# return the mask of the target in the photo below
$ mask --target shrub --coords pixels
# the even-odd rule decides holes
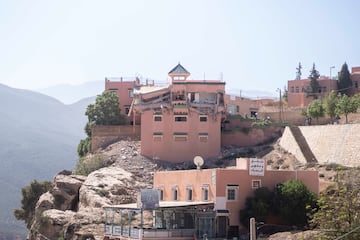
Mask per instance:
[[[39,182],[35,180],[31,182],[29,186],[24,186],[26,187],[22,188],[22,193],[21,208],[17,209],[14,210],[14,215],[18,220],[22,220],[26,223],[28,228],[31,226],[34,219],[35,213],[35,207],[37,202],[42,194],[46,192],[50,189],[52,185],[51,182],[47,181]]]
[[[274,196],[275,203],[274,207],[277,207],[277,210],[283,218],[285,220],[290,224],[294,224],[299,225],[307,224],[308,220],[308,208],[313,209],[316,205],[317,198],[315,194],[309,190],[303,182],[296,180],[290,180],[276,186],[274,191],[275,197]]]
[[[85,158],[85,157],[80,158],[75,168],[74,173],[75,174],[79,175],[83,175],[87,176],[88,175],[92,172],[101,168],[105,167],[104,158],[104,156],[98,154],[93,156]]]
[[[80,140],[80,142],[77,149],[78,155],[81,157],[85,156],[88,152],[89,154],[91,150],[91,137],[87,137],[87,138],[83,140],[84,139]]]

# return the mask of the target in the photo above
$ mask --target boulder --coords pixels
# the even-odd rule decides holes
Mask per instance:
[[[133,180],[133,174],[119,167],[112,166],[97,170],[90,174],[80,189],[79,204],[79,209],[90,208],[101,208],[106,205],[117,204],[136,200],[133,188],[137,182]],[[128,194],[134,194],[131,196]]]
[[[68,210],[76,210],[77,206],[77,201],[79,193],[79,190],[86,178],[85,176],[73,175],[66,175],[58,174],[54,179],[54,186],[50,193],[54,196],[53,201],[55,208],[63,211]]]

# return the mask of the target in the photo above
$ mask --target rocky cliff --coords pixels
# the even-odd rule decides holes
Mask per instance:
[[[121,141],[110,146],[104,151],[97,153],[105,156],[106,167],[102,168],[91,173],[87,176],[75,175],[68,171],[63,171],[54,177],[52,190],[42,195],[37,203],[35,211],[35,219],[28,234],[28,239],[40,240],[55,239],[103,239],[103,219],[104,219],[102,207],[111,204],[117,204],[133,202],[136,200],[136,193],[141,189],[152,187],[153,171],[159,166],[138,154],[139,144],[138,142]]]

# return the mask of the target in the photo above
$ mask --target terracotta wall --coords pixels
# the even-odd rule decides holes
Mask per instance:
[[[91,146],[93,152],[99,149],[99,148],[103,148],[113,143],[122,139],[130,139],[139,140],[140,138],[140,126],[136,125],[137,126],[125,125],[120,126],[116,125],[118,126],[96,126],[92,128],[92,142]]]
[[[187,201],[187,187],[191,187],[193,191],[193,201],[202,201],[202,187],[207,185],[209,190],[209,201],[211,202],[215,200],[216,193],[215,182],[211,179],[212,174],[217,170],[214,169],[201,169],[203,170],[169,171],[156,172],[154,175],[154,180],[153,187],[158,189],[162,189],[164,194],[164,201],[169,201],[173,200],[171,195],[172,191],[172,188],[176,186],[178,190],[178,201]]]
[[[136,82],[134,81],[121,81],[123,80],[117,81],[113,81],[105,80],[105,90],[109,91],[113,91],[116,92],[119,99],[119,106],[121,113],[127,116],[126,109],[130,109],[131,104],[133,99],[131,95],[132,90],[134,87]],[[132,116],[130,116],[125,118],[129,124],[133,120]]]
[[[141,140],[143,143],[141,149],[141,154],[150,158],[155,158],[171,162],[178,162],[191,161],[195,156],[200,155],[205,159],[211,157],[215,157],[219,156],[221,143],[220,136],[221,132],[220,125],[220,116],[215,117],[209,115],[206,122],[200,122],[198,113],[192,112],[186,116],[188,121],[184,122],[176,122],[172,113],[163,113],[161,122],[154,121],[154,116],[152,111],[145,111],[142,115],[141,136]],[[175,141],[174,133],[186,133],[187,137],[186,141]],[[208,138],[206,142],[199,141],[199,133],[207,133]],[[160,133],[162,134],[159,140],[154,139],[154,133]]]

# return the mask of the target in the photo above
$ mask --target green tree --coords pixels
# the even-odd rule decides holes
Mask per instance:
[[[317,199],[316,194],[310,191],[303,182],[296,180],[290,180],[276,186],[274,192],[275,196],[274,198],[275,202],[274,206],[283,218],[285,220],[290,224],[303,225],[308,223],[308,217],[309,209],[315,209]]]
[[[84,156],[91,151],[91,130],[93,126],[98,125],[121,125],[125,124],[125,116],[121,112],[119,106],[119,102],[117,94],[114,92],[105,91],[100,95],[98,95],[96,99],[95,104],[90,104],[87,108],[85,114],[88,118],[88,122],[86,124],[84,128],[85,133],[87,134],[87,138],[80,141],[79,145],[77,150],[80,157]]]
[[[337,83],[338,87],[338,91],[343,94],[348,94],[352,91],[351,90],[353,84],[351,78],[350,72],[349,72],[347,63],[345,62],[342,66],[341,70],[339,74],[338,82]]]
[[[318,208],[314,210],[311,221],[313,226],[322,230],[326,230],[322,239],[334,239],[347,233],[360,226],[360,185],[358,173],[353,170],[350,170],[353,172],[351,177],[347,176],[346,178],[351,179],[351,181],[337,181],[335,185],[331,186],[321,193],[318,202]],[[355,240],[360,239],[360,234],[357,230],[357,233],[349,234],[346,238],[342,238],[342,240]],[[344,171],[339,171],[338,174],[341,178],[346,175]]]
[[[283,96],[282,97],[285,102],[288,102],[288,90],[285,85],[283,92]]]
[[[266,222],[266,218],[268,217],[272,202],[273,197],[273,193],[267,188],[266,187],[262,187],[257,189],[254,191],[254,197],[248,197],[246,200],[244,209],[240,210],[240,219],[241,223],[245,226],[249,226],[249,219],[253,217],[259,222]]]
[[[320,86],[318,82],[318,80],[320,76],[319,72],[316,70],[315,63],[313,63],[313,66],[310,72],[309,78],[310,80],[310,89],[311,93],[307,93],[310,95],[314,97],[314,99],[316,99],[319,92]]]
[[[341,115],[345,115],[346,121],[347,124],[348,122],[348,114],[351,113],[355,113],[357,110],[359,105],[358,102],[358,98],[356,97],[349,97],[345,94],[344,94],[340,96],[336,104],[336,114]]]
[[[321,100],[317,99],[315,100],[314,100],[308,105],[307,110],[307,116],[317,119],[317,123],[318,121],[319,117],[323,117],[325,112],[324,107]]]
[[[125,123],[125,117],[121,114],[119,106],[119,102],[117,94],[114,92],[104,91],[102,94],[97,96],[95,104],[90,104],[87,108],[85,115],[88,116],[88,122],[91,126],[92,124],[99,125],[121,125]]]
[[[331,91],[329,95],[325,98],[324,104],[324,108],[325,112],[331,119],[332,122],[336,116],[336,106],[338,99],[336,93],[333,91]]]
[[[19,220],[23,220],[27,224],[27,228],[30,228],[35,216],[35,207],[37,202],[42,194],[48,191],[51,187],[51,182],[47,181],[39,182],[35,180],[33,181],[32,181],[30,185],[23,188],[22,189],[22,193],[21,208],[17,209],[14,210],[14,216]]]

